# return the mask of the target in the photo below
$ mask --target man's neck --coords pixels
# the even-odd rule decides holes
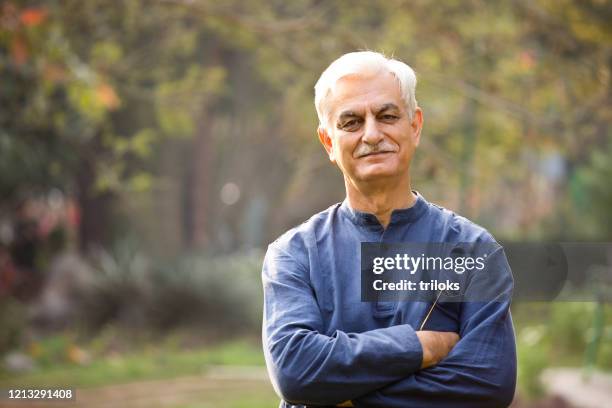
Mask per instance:
[[[402,209],[412,207],[416,201],[416,195],[412,192],[409,179],[398,184],[388,185],[364,185],[361,183],[358,185],[350,181],[345,179],[348,203],[354,209],[363,212],[374,214],[383,227],[387,227],[390,222],[392,211],[396,209]]]

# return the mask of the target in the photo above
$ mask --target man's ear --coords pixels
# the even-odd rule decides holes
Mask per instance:
[[[335,162],[335,160],[332,140],[327,130],[320,124],[317,130],[319,139],[321,143],[325,149],[329,157],[330,161]]]
[[[411,124],[415,146],[418,146],[420,142],[421,133],[423,125],[423,112],[418,106],[415,110]]]

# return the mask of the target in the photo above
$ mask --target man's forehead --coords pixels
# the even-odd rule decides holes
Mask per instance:
[[[357,75],[349,75],[339,79],[336,83],[327,99],[328,114],[337,115],[345,111],[363,112],[367,110],[377,111],[386,106],[394,105],[400,109],[403,105],[399,84],[394,75],[386,72],[371,76]]]

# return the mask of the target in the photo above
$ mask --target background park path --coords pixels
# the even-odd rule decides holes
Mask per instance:
[[[278,400],[269,382],[265,368],[261,367],[217,366],[210,366],[204,375],[185,376],[172,379],[152,380],[133,382],[92,388],[76,389],[76,400],[64,403],[56,402],[52,403],[48,402],[28,403],[21,401],[13,403],[0,402],[0,407],[5,408],[45,407],[88,408],[143,407],[198,407],[202,408],[215,407],[268,407],[277,405]]]
[[[244,366],[209,366],[204,374],[167,379],[140,381],[91,388],[77,389],[76,401],[65,402],[48,402],[28,403],[21,401],[12,403],[0,402],[0,408],[51,407],[81,408],[149,407],[180,408],[261,407],[273,407],[277,405],[278,399],[271,386],[264,367]],[[593,372],[589,380],[585,380],[583,370],[574,368],[547,369],[541,378],[549,396],[543,400],[530,402],[518,400],[513,403],[512,408],[546,407],[605,408],[612,400],[612,374],[597,372]]]

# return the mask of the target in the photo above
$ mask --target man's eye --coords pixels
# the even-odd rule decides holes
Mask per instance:
[[[386,121],[392,121],[397,119],[399,118],[395,115],[387,114],[382,116],[382,119]]]
[[[359,127],[360,123],[361,122],[357,119],[352,119],[348,121],[343,123],[341,127],[343,130],[352,131],[350,130],[355,130]]]

